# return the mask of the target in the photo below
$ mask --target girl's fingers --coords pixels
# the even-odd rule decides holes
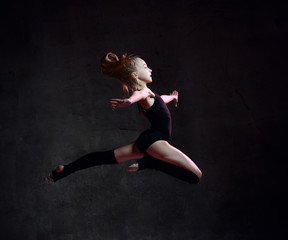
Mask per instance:
[[[130,105],[129,102],[124,99],[112,99],[111,98],[110,103],[112,107],[112,108],[121,107],[125,107]]]
[[[174,97],[175,95],[176,97],[174,101],[174,104],[176,108],[178,105],[178,91],[174,90],[173,93]]]
[[[116,108],[119,104],[119,103],[118,99],[112,99],[111,98],[110,103],[112,107],[112,109]]]
[[[123,100],[121,99],[111,99],[110,102],[110,104],[119,104],[123,102]]]
[[[178,91],[174,90],[170,95],[178,95]]]

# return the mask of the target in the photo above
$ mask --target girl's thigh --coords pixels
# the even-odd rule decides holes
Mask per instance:
[[[153,157],[154,157],[160,160],[176,165],[194,173],[200,178],[202,177],[202,173],[201,171],[195,163],[186,155],[178,149],[169,144],[167,141],[166,141],[161,140],[154,143],[147,149],[147,153]]]

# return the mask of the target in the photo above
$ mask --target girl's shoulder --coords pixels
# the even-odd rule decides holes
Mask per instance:
[[[153,98],[155,98],[155,94],[151,89],[147,88],[148,97]]]
[[[152,90],[147,87],[145,87],[145,88],[137,90],[138,91],[133,91],[135,92],[139,92],[137,93],[143,94],[144,98],[144,99],[149,98],[155,98],[155,94]]]
[[[151,107],[154,103],[155,99],[155,95],[156,96],[154,92],[153,92],[148,88],[146,88],[142,90],[145,96],[145,98],[143,100],[139,101],[139,103],[142,109],[146,110]]]

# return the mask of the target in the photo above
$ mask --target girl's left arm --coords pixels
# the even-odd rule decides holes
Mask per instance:
[[[174,90],[170,95],[161,95],[161,97],[166,104],[172,101],[174,101],[174,104],[176,108],[178,104],[178,91]]]

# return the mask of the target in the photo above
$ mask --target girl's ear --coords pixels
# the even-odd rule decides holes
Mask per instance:
[[[132,72],[131,75],[133,78],[137,79],[138,77],[137,73],[136,72]]]
[[[139,88],[140,84],[141,84],[139,79],[138,78],[138,74],[136,72],[132,72],[131,75],[135,80],[137,83],[137,90],[141,90]]]

